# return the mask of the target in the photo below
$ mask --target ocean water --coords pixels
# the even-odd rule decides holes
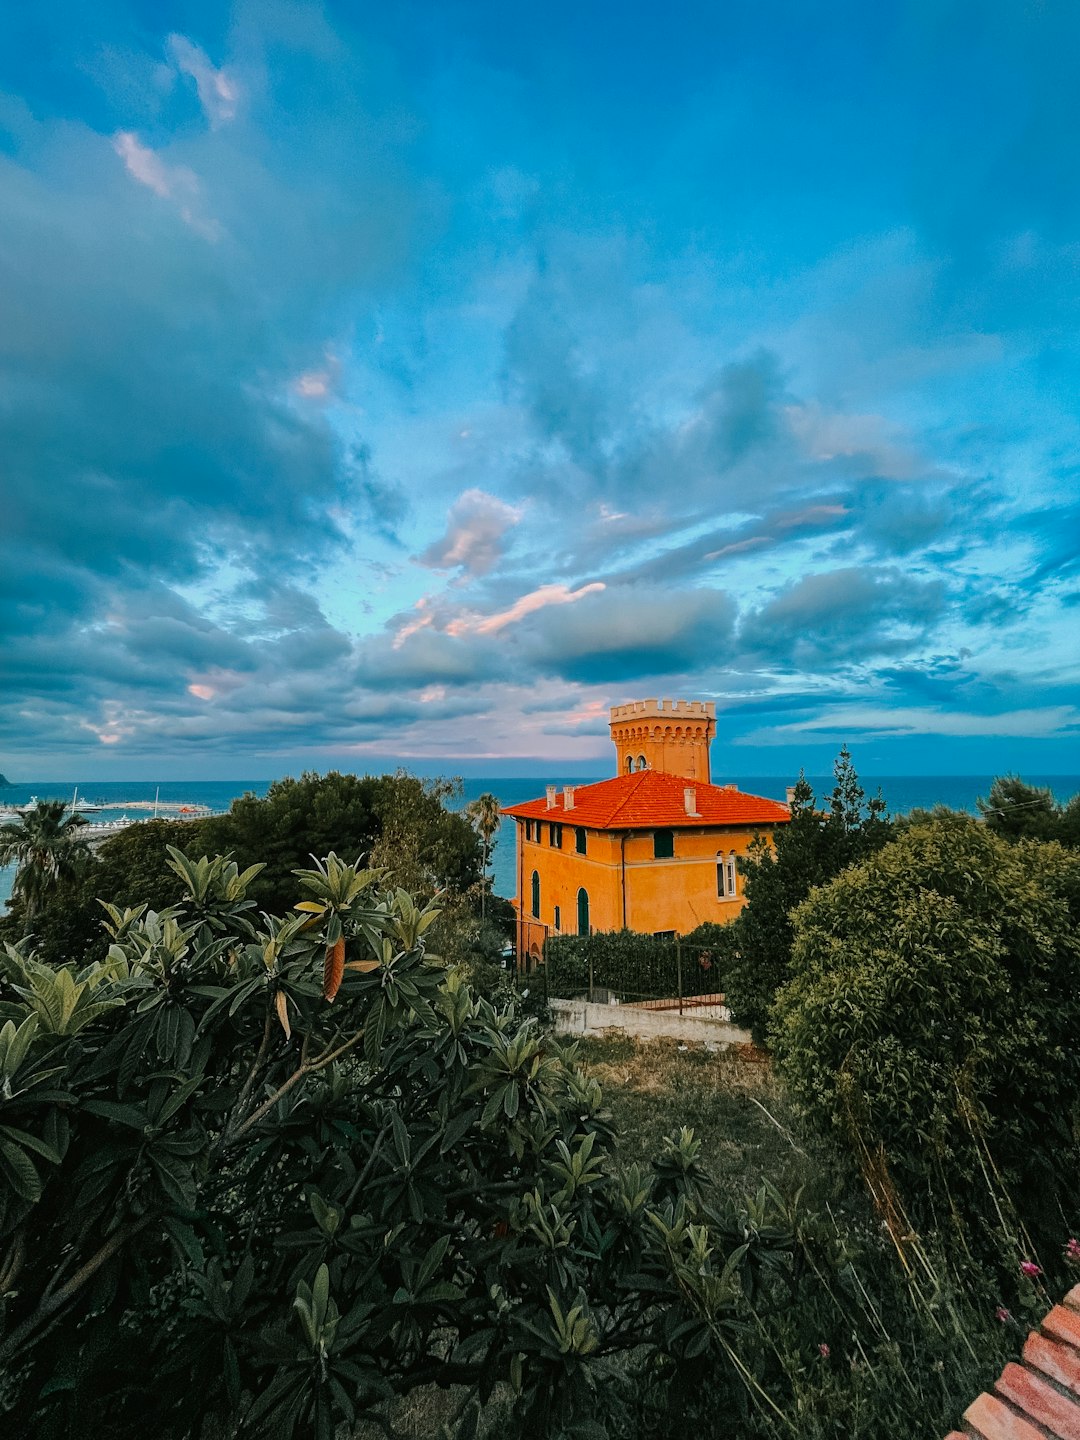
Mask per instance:
[[[248,792],[264,796],[271,782],[225,781],[153,783],[137,782],[77,782],[79,799],[89,802],[105,802],[110,807],[89,817],[94,820],[120,819],[126,813],[125,802],[152,802],[158,789],[162,804],[204,805],[215,811],[227,810],[234,799]],[[860,782],[869,796],[881,790],[891,814],[903,814],[917,808],[930,808],[937,804],[976,813],[976,798],[988,794],[993,776],[910,776],[880,777],[860,775]],[[454,809],[490,790],[505,807],[544,795],[545,782],[534,777],[466,779]],[[516,884],[513,822],[506,821],[496,837],[492,860],[494,893],[513,898]],[[0,807],[27,804],[34,798],[71,800],[77,783],[16,784],[0,791]],[[741,777],[736,782],[742,791],[783,801],[790,779],[773,777]],[[1060,802],[1080,791],[1080,776],[1023,776],[1028,784],[1049,787]],[[9,897],[14,870],[0,867],[0,907]],[[831,793],[832,776],[809,777],[819,797]],[[570,783],[579,785],[610,777],[604,773],[591,778],[575,776]],[[146,817],[145,810],[130,811],[131,818]]]

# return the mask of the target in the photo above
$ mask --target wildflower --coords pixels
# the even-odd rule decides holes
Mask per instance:
[[[825,1359],[829,1358],[831,1352],[828,1344],[822,1341],[818,1346],[819,1355]]]
[[[1000,1323],[1008,1323],[1011,1319],[1010,1311],[1005,1307],[1000,1305],[996,1308],[995,1317]]]
[[[1080,1240],[1074,1238],[1070,1238],[1065,1248],[1065,1259],[1071,1263],[1080,1263]]]
[[[1042,1274],[1042,1268],[1036,1263],[1029,1260],[1021,1261],[1020,1268],[1021,1272],[1026,1276],[1033,1278],[1037,1277]]]

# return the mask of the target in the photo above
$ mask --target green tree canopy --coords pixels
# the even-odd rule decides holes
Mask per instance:
[[[793,795],[790,823],[776,827],[771,847],[764,839],[753,842],[747,857],[739,862],[747,904],[719,942],[720,960],[728,1003],[735,1021],[750,1028],[758,1044],[765,1041],[774,997],[789,975],[793,934],[791,914],[815,886],[826,883],[845,868],[883,845],[892,833],[881,796],[867,800],[846,747],[839,754],[834,769],[834,787],[826,810],[819,807],[811,785],[801,776]]]
[[[809,1113],[848,1144],[881,1196],[892,1186],[916,1225],[961,1226],[964,1240],[986,1256],[1015,1257],[1028,1232],[1052,1254],[1076,1224],[1080,1176],[1080,1046],[1080,858],[1056,844],[1008,843],[971,818],[919,825],[811,895],[796,913],[791,980],[777,997],[771,1038],[783,1073]]]
[[[433,894],[444,887],[463,892],[479,881],[482,845],[466,817],[447,808],[445,802],[457,792],[453,782],[421,779],[401,771],[383,776],[356,776],[333,771],[323,775],[311,772],[273,782],[264,799],[248,794],[234,802],[228,814],[207,821],[200,842],[210,850],[233,854],[242,867],[260,861],[266,866],[251,890],[257,905],[279,914],[288,909],[295,891],[294,870],[310,863],[310,857],[333,850],[351,863],[379,846],[379,864],[389,868],[396,883],[413,883],[417,893]]]
[[[977,800],[979,810],[987,826],[1007,840],[1029,839],[1058,840],[1071,846],[1080,845],[1080,793],[1066,805],[1059,805],[1050,789],[1030,785],[1014,774],[995,778],[987,799]]]

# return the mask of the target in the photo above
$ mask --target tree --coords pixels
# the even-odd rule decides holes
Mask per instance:
[[[883,845],[892,831],[880,795],[867,801],[846,748],[841,749],[834,768],[835,781],[827,812],[818,809],[813,789],[802,775],[793,792],[790,822],[776,828],[771,845],[762,838],[753,843],[746,858],[739,860],[747,906],[727,928],[719,958],[728,1003],[735,1021],[750,1028],[758,1044],[765,1042],[774,997],[789,975],[793,933],[790,915],[815,886],[826,883],[846,867]]]
[[[1056,844],[1007,842],[970,818],[963,826],[951,819],[909,828],[899,838],[813,893],[796,912],[790,981],[776,999],[771,1037],[782,1072],[809,1114],[851,1148],[884,1208],[898,1220],[958,1233],[964,1247],[990,1261],[1033,1259],[1032,1246],[1043,1245],[1044,1266],[1076,1220],[1080,1177],[1080,1048],[1080,858]]]
[[[0,969],[0,1334],[6,1428],[15,1434],[180,1440],[211,1433],[330,1438],[392,1397],[420,1385],[461,1386],[460,1434],[475,1434],[477,1408],[500,1383],[511,1398],[515,1434],[563,1436],[621,1414],[617,1355],[659,1358],[691,1386],[704,1374],[741,1390],[755,1360],[733,1359],[732,1343],[756,1305],[779,1303],[795,1281],[791,1224],[763,1199],[754,1220],[724,1219],[706,1203],[707,1180],[690,1130],[668,1142],[651,1171],[620,1168],[599,1085],[577,1067],[576,1052],[472,994],[459,974],[430,961],[424,944],[437,912],[332,854],[296,876],[303,898],[286,917],[256,917],[249,894],[259,869],[171,853],[186,899],[164,912],[108,907],[109,956],[84,968],[46,966],[25,947],[8,947]]]
[[[487,876],[493,840],[501,824],[501,806],[496,796],[488,791],[479,796],[465,807],[465,815],[481,837],[483,849],[482,867],[483,875],[483,883],[481,891],[481,919],[485,916],[485,907],[487,884]]]
[[[20,820],[0,826],[0,865],[17,864],[17,869],[11,897],[21,908],[26,920],[30,921],[50,892],[59,884],[76,876],[87,861],[90,849],[78,832],[86,823],[82,816],[73,813],[64,817],[68,806],[62,801],[38,801],[34,808],[23,814]]]
[[[171,863],[170,846],[186,850],[198,847],[203,823],[156,819],[135,823],[101,843],[71,875],[61,878],[30,917],[14,896],[9,915],[0,920],[0,934],[12,940],[32,934],[38,955],[51,965],[105,958],[110,940],[102,928],[102,897],[123,909],[143,902],[158,911],[181,901],[184,886]]]
[[[394,871],[400,854],[406,869],[416,861],[424,869],[427,895],[443,887],[464,891],[478,880],[481,847],[469,822],[461,814],[449,811],[444,802],[455,793],[455,782],[421,780],[402,771],[377,777],[348,775],[333,771],[323,776],[312,772],[275,781],[263,799],[249,793],[234,802],[229,813],[203,822],[202,844],[209,850],[233,854],[242,867],[259,861],[265,865],[251,891],[259,906],[283,914],[292,902],[295,884],[293,871],[332,849],[349,863],[368,853],[382,839],[381,860]]]
[[[977,799],[978,809],[988,827],[1008,839],[1046,839],[1057,838],[1059,808],[1050,789],[1028,785],[1016,775],[995,778],[987,800]]]

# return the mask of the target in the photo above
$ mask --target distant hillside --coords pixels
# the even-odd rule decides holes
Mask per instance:
[[[0,772],[0,788],[12,788],[12,783]]]

